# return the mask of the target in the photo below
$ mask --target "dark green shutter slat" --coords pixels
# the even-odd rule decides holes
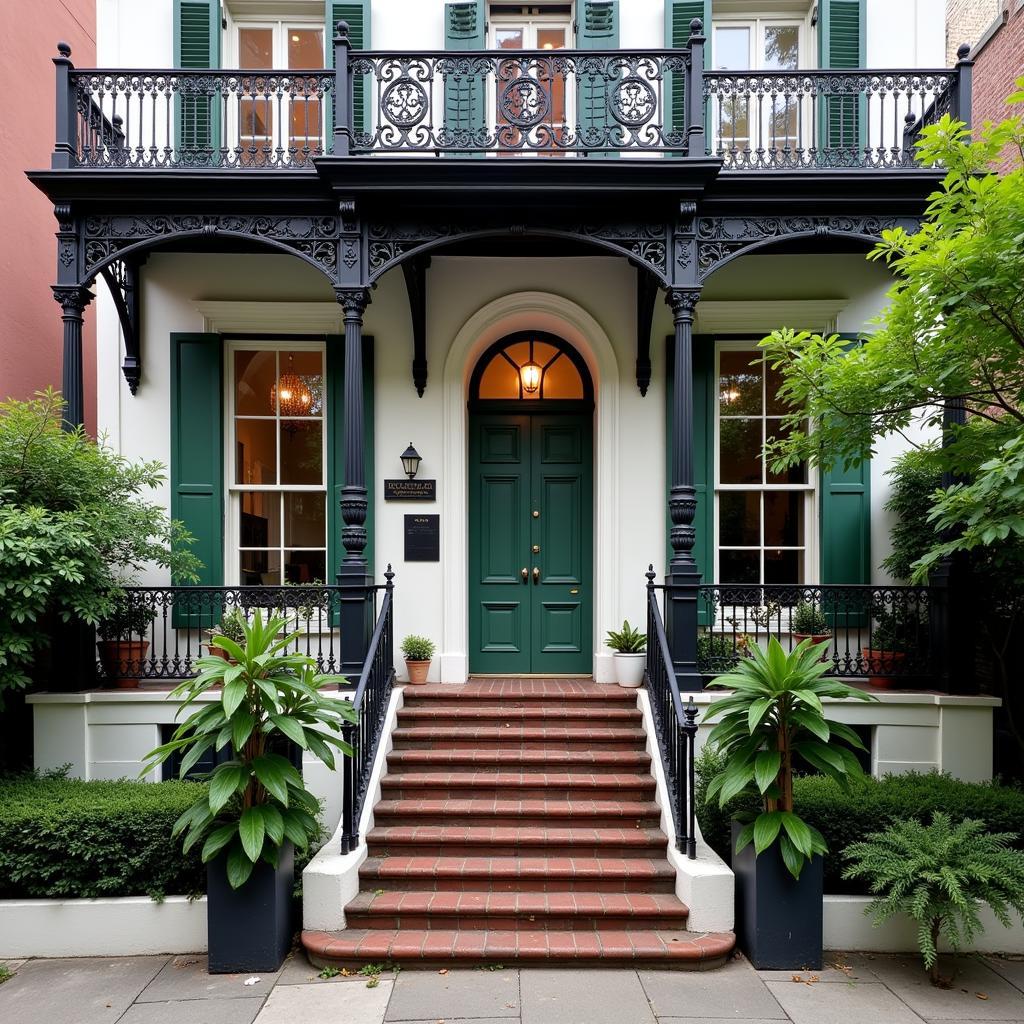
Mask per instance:
[[[173,17],[173,55],[175,67],[186,69],[202,69],[219,68],[221,63],[221,14],[219,0],[174,0]],[[221,95],[207,97],[178,95],[175,102],[176,120],[176,150],[187,162],[201,165],[219,159],[221,108]]]
[[[333,41],[338,21],[345,21],[349,27],[349,36],[353,50],[371,49],[371,17],[370,0],[353,0],[343,3],[325,0],[325,15],[326,67],[334,67]],[[370,75],[360,75],[353,80],[353,121],[356,132],[369,132],[371,128],[369,115],[372,79]],[[330,141],[332,124],[332,106],[327,105],[325,114],[326,134]]]
[[[865,0],[821,0],[819,10],[819,64],[824,69],[855,69],[864,67],[866,38]],[[861,152],[865,143],[866,105],[864,98],[852,95],[826,97],[822,107],[821,139],[828,149]]]
[[[694,523],[696,534],[694,556],[702,575],[702,583],[714,583],[714,556],[713,491],[714,469],[714,338],[706,335],[696,335],[693,339],[693,413],[694,481],[697,503]],[[671,468],[674,444],[671,431],[674,388],[674,335],[669,335],[666,340],[666,501],[671,488]],[[699,625],[712,625],[709,609],[702,603],[698,611]],[[669,534],[671,523],[666,511],[666,564],[670,564],[672,552]]]
[[[171,514],[173,519],[180,520],[197,540],[191,549],[204,565],[199,572],[199,586],[223,586],[224,509],[223,424],[223,353],[221,336],[214,334],[173,333],[171,337]],[[211,612],[202,615],[175,608],[174,626],[212,626]]]
[[[340,500],[345,477],[344,438],[344,335],[327,335],[326,342],[328,461],[327,494],[328,498],[328,582],[333,583],[344,553],[341,541],[342,522]],[[371,574],[374,568],[374,512],[375,498],[374,465],[374,346],[372,336],[363,336],[364,435],[364,463],[368,502],[366,527],[367,533],[366,559]]]
[[[488,133],[485,115],[486,83],[483,75],[451,74],[444,79],[444,137],[453,147],[467,147],[477,135],[485,139]],[[484,4],[478,0],[460,0],[445,4],[445,48],[454,51],[483,50],[485,46],[485,21]]]
[[[608,82],[604,76],[580,74],[577,90],[578,115],[582,143],[586,145],[606,146],[609,142],[608,131],[615,124],[608,107]],[[619,0],[581,0],[578,14],[577,43],[581,50],[615,50],[619,44]],[[592,157],[611,157],[619,154],[612,152],[592,153]]]
[[[673,49],[685,49],[690,36],[690,26],[693,19],[698,18],[702,20],[706,40],[704,52],[706,67],[711,68],[711,48],[712,38],[711,15],[711,0],[665,0],[665,47]],[[683,74],[674,71],[668,76],[665,86],[665,109],[668,114],[666,128],[673,132],[682,132],[685,128],[685,91]]]

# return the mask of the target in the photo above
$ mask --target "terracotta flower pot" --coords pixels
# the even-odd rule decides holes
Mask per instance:
[[[114,688],[137,688],[149,647],[149,641],[127,640],[105,640],[97,643],[100,661],[107,679]]]
[[[425,684],[427,681],[427,677],[431,661],[415,661],[406,659],[405,663],[406,665],[410,684]]]
[[[213,644],[207,644],[208,650],[211,656],[219,657],[233,665],[239,663],[231,656],[222,648]]]
[[[897,688],[898,682],[887,675],[883,674],[895,670],[907,655],[903,651],[875,650],[865,646],[862,650],[862,655],[866,663],[869,674],[868,682],[873,686],[884,689],[890,689]]]

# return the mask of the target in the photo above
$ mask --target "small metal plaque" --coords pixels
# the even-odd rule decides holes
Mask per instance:
[[[436,501],[436,480],[432,479],[413,480],[405,479],[386,479],[384,483],[385,487],[384,493],[385,501]]]
[[[404,554],[406,562],[439,562],[439,515],[404,515]]]

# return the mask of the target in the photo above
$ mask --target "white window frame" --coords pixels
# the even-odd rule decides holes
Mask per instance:
[[[721,352],[750,351],[752,361],[758,352],[756,339],[748,340],[729,340],[717,342],[715,346],[714,377],[713,505],[714,583],[726,586],[731,585],[722,581],[720,566],[720,552],[722,547],[719,534],[720,496],[722,492],[804,492],[804,578],[795,582],[792,586],[813,586],[819,583],[819,474],[814,466],[807,466],[807,483],[801,484],[723,484],[720,478]],[[759,546],[726,545],[726,550],[759,550],[759,584],[734,584],[738,587],[746,585],[764,585],[764,517],[761,513]],[[762,404],[760,419],[762,426],[762,445],[767,435],[766,405]],[[762,400],[764,404],[767,384],[763,375]],[[802,550],[797,546],[780,548],[780,550]]]
[[[329,572],[328,555],[330,520],[327,437],[328,431],[327,409],[329,400],[326,359],[326,342],[252,338],[229,340],[224,347],[225,370],[223,375],[225,387],[224,467],[225,510],[224,548],[225,586],[240,586],[239,554],[242,549],[240,541],[239,513],[242,493],[257,491],[277,494],[301,492],[325,494],[325,524],[324,541],[325,569]],[[277,484],[251,484],[235,482],[235,384],[234,373],[235,353],[239,351],[270,351],[282,353],[315,351],[321,354],[323,371],[322,412],[320,417],[304,417],[311,420],[319,419],[322,425],[321,438],[322,484],[281,484],[279,434],[275,439],[277,464],[276,469]],[[283,581],[284,553],[287,549],[284,532],[285,526],[282,516],[279,546]],[[278,422],[281,418],[278,410],[271,415],[257,417],[244,414],[244,418]],[[320,547],[304,547],[298,550],[320,551]]]

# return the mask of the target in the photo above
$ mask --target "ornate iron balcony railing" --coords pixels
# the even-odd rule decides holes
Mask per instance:
[[[344,22],[334,40],[334,69],[299,71],[74,69],[66,45],[55,60],[57,71],[57,132],[53,167],[314,170],[314,161],[321,156],[379,158],[391,156],[626,157],[721,160],[724,170],[895,169],[916,167],[914,146],[922,126],[948,111],[969,121],[971,63],[964,54],[954,70],[705,71],[701,23],[695,21],[687,45],[678,49],[394,52],[352,50]]]

